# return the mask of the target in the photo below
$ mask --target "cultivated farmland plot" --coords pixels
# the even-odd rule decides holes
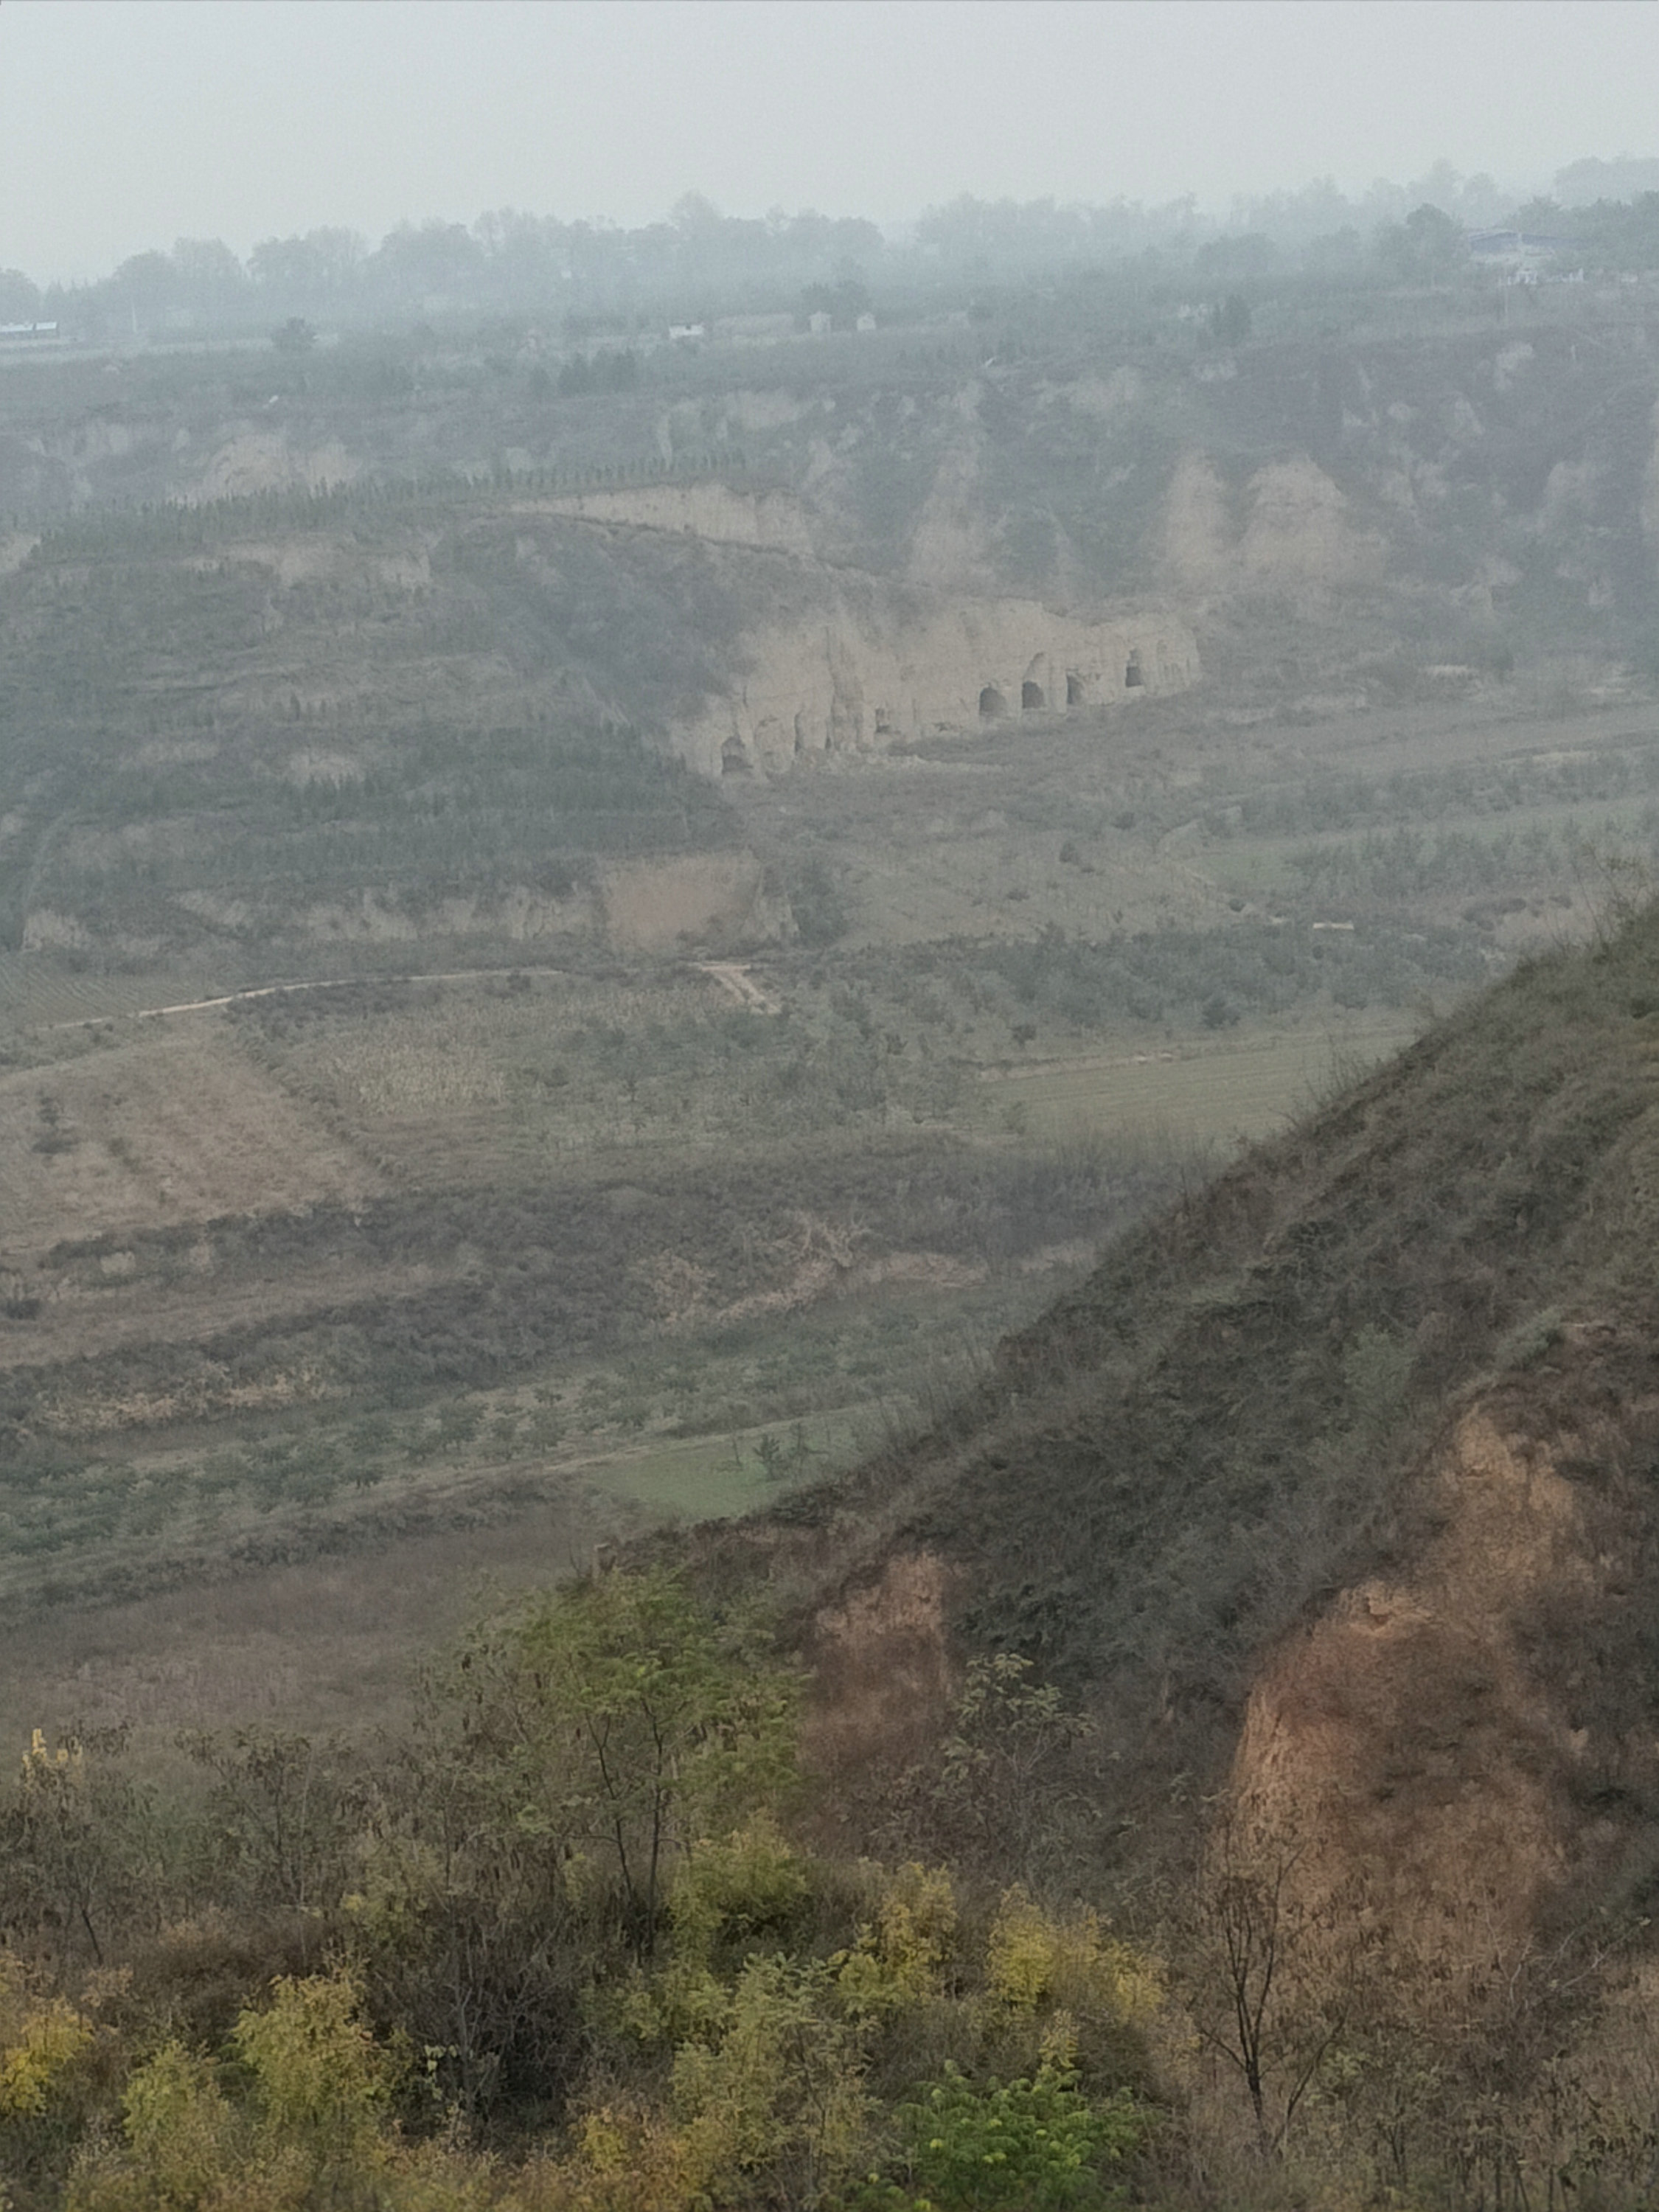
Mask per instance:
[[[1204,681],[1171,695],[1002,714],[775,775],[694,776],[672,756],[673,734],[859,572],[933,592],[923,510],[957,463],[977,347],[955,336],[924,357],[890,335],[813,354],[815,387],[732,392],[729,362],[666,363],[664,385],[799,501],[794,553],[640,522],[667,485],[582,520],[541,462],[473,468],[466,441],[525,404],[474,360],[447,357],[426,426],[454,474],[414,481],[407,392],[367,356],[317,362],[315,393],[281,382],[290,439],[319,406],[364,463],[352,486],[173,504],[161,446],[139,468],[151,513],[100,506],[30,526],[0,586],[7,732],[0,753],[0,1588],[33,1608],[300,1572],[336,1552],[487,1545],[501,1529],[604,1527],[740,1510],[829,1474],[950,1401],[998,1341],[1079,1277],[1103,1239],[1419,1029],[1529,948],[1580,933],[1659,838],[1659,739],[1638,684],[1553,617],[1519,657],[1419,598],[1334,594],[1306,574],[1218,586],[1200,627]],[[976,430],[1000,573],[974,590],[1065,599],[1043,563],[1063,540],[1107,599],[1182,594],[1170,502],[1180,440],[1229,410],[1226,454],[1261,443],[1258,386],[1143,385],[1146,421],[1020,371]],[[561,436],[615,484],[654,483],[655,400],[639,393],[557,403]],[[230,369],[157,359],[131,366],[134,390],[204,439],[235,397]],[[0,392],[21,422],[55,403],[33,370]],[[735,465],[708,511],[741,515],[751,487]],[[61,404],[101,405],[102,387],[70,364]]]

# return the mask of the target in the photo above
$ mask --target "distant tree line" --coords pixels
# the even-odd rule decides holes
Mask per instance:
[[[724,216],[699,194],[686,194],[665,220],[633,228],[501,210],[472,222],[401,223],[374,246],[350,228],[327,226],[258,243],[244,260],[220,239],[179,239],[172,250],[141,252],[94,284],[40,287],[19,269],[0,269],[0,323],[56,320],[70,335],[90,339],[232,328],[293,331],[296,319],[348,326],[452,314],[705,319],[709,313],[823,307],[839,320],[863,309],[872,281],[908,287],[946,276],[1000,279],[1039,269],[1153,263],[1227,283],[1279,270],[1340,270],[1366,264],[1378,281],[1435,281],[1457,263],[1468,230],[1504,226],[1571,237],[1596,264],[1621,270],[1659,266],[1659,163],[1582,161],[1558,173],[1555,197],[1518,204],[1486,175],[1464,177],[1444,162],[1404,186],[1380,181],[1356,197],[1321,179],[1297,191],[1237,200],[1224,219],[1203,215],[1191,196],[1154,205],[1120,199],[1106,205],[958,198],[889,235],[865,219],[774,210],[761,219]]]
[[[1599,267],[1633,271],[1659,269],[1659,190],[1652,190],[1627,203],[1599,201],[1588,207],[1567,208],[1548,197],[1532,200],[1516,212],[1516,227],[1523,230],[1560,238],[1582,252],[1586,262]]]
[[[801,288],[880,257],[884,240],[874,225],[860,219],[775,213],[757,221],[724,217],[696,196],[688,196],[667,221],[632,230],[506,211],[486,214],[471,226],[439,221],[398,226],[374,248],[349,229],[329,226],[256,245],[244,263],[220,240],[180,240],[170,253],[154,250],[128,258],[108,276],[89,286],[40,288],[19,270],[0,270],[0,321],[58,320],[75,336],[151,336],[225,326],[284,328],[295,317],[356,325],[402,316],[629,310],[646,307],[677,319],[702,312],[703,295],[757,295],[744,304],[792,304]]]

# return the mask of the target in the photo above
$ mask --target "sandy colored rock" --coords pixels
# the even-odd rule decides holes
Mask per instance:
[[[1557,1671],[1551,1651],[1557,1635],[1603,1618],[1629,1567],[1609,1545],[1589,1492],[1565,1470],[1594,1456],[1581,1434],[1537,1434],[1510,1409],[1478,1404],[1460,1419],[1430,1470],[1425,1502],[1431,1538],[1393,1574],[1344,1590],[1316,1620],[1292,1632],[1265,1665],[1249,1705],[1233,1771],[1239,1826],[1264,1866],[1288,1869],[1292,1890],[1316,1923],[1363,1919],[1430,1977],[1454,1989],[1520,1955],[1571,1885],[1616,1857],[1625,1832],[1593,1817],[1589,1777],[1650,1756],[1651,1747],[1592,1742],[1582,1719],[1595,1703],[1571,1665]]]
[[[1055,614],[1035,602],[1014,599],[948,601],[897,592],[848,577],[834,580],[813,612],[756,629],[743,641],[746,671],[728,693],[671,733],[674,750],[698,772],[713,776],[734,769],[775,774],[826,754],[868,753],[926,737],[968,732],[1027,712],[1096,707],[1188,687],[1200,676],[1196,645],[1186,624],[1165,611],[1126,611],[1097,621]]]
[[[351,482],[362,472],[360,465],[337,439],[311,448],[293,448],[284,429],[241,428],[223,439],[209,458],[191,494],[197,500],[210,501],[248,495],[263,491],[301,488],[314,490]]]
[[[1231,561],[1230,520],[1224,487],[1207,455],[1195,452],[1183,455],[1176,467],[1164,505],[1161,550],[1162,565],[1175,583],[1187,589],[1206,592],[1218,587],[1225,578]]]
[[[748,851],[628,863],[607,868],[601,881],[600,902],[606,936],[617,950],[666,953],[693,947],[731,947],[781,939],[793,933],[787,900],[769,882],[762,863]]]
[[[1324,592],[1344,585],[1381,579],[1387,550],[1381,538],[1360,531],[1352,521],[1346,498],[1333,479],[1304,456],[1257,471],[1247,489],[1249,517],[1240,550],[1243,574],[1252,583]]]
[[[937,1554],[919,1551],[890,1559],[876,1579],[823,1608],[815,1619],[811,1642],[814,1693],[802,1746],[810,1766],[826,1778],[878,1762],[897,1771],[919,1754],[946,1711],[954,1679],[945,1626],[951,1573]]]
[[[1265,588],[1304,599],[1323,600],[1344,588],[1380,581],[1388,555],[1383,538],[1357,526],[1340,487],[1304,454],[1256,471],[1243,489],[1242,530],[1234,522],[1225,488],[1210,457],[1196,450],[1182,457],[1164,503],[1159,545],[1162,568],[1173,589],[1207,596]],[[1398,472],[1382,489],[1403,510],[1414,514],[1430,488]]]
[[[941,462],[912,534],[906,573],[913,583],[939,591],[958,590],[978,595],[994,593],[996,576],[994,550],[980,490],[982,439],[976,430],[956,441]]]
[[[374,943],[414,942],[429,935],[459,939],[477,936],[520,944],[594,935],[598,924],[596,903],[591,893],[577,890],[562,899],[520,884],[489,895],[453,895],[416,916],[393,898],[366,890],[356,901],[313,904],[304,910],[298,925],[301,933],[322,941]]]

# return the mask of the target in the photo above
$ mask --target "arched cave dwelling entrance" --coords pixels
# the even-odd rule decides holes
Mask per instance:
[[[1022,711],[1041,711],[1046,704],[1042,685],[1028,678],[1022,684],[1021,693]]]
[[[1145,686],[1139,647],[1136,647],[1130,650],[1124,680],[1126,688],[1139,688]]]
[[[750,773],[751,765],[747,750],[739,737],[734,733],[726,739],[722,748],[721,759],[721,775]]]
[[[979,700],[979,713],[981,720],[990,720],[1005,714],[1007,710],[1006,698],[994,684],[987,684],[981,691]]]
[[[1087,703],[1086,685],[1084,678],[1074,673],[1068,673],[1066,679],[1066,704],[1068,708],[1079,708]]]

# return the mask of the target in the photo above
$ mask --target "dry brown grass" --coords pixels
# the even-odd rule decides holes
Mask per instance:
[[[284,1211],[328,1200],[353,1204],[383,1187],[379,1172],[315,1110],[297,1101],[252,1062],[220,1018],[208,1013],[144,1029],[129,1039],[64,1064],[0,1074],[0,1256],[21,1265],[66,1238],[162,1227],[228,1214]]]
[[[21,1753],[34,1726],[54,1731],[124,1724],[160,1737],[183,1728],[227,1728],[251,1723],[359,1734],[394,1717],[403,1706],[413,1663],[462,1623],[488,1586],[518,1587],[587,1570],[596,1545],[633,1524],[629,1511],[574,1480],[553,1498],[480,1528],[382,1540],[376,1548],[246,1571],[234,1577],[128,1604],[61,1607],[0,1631],[0,1713]]]

